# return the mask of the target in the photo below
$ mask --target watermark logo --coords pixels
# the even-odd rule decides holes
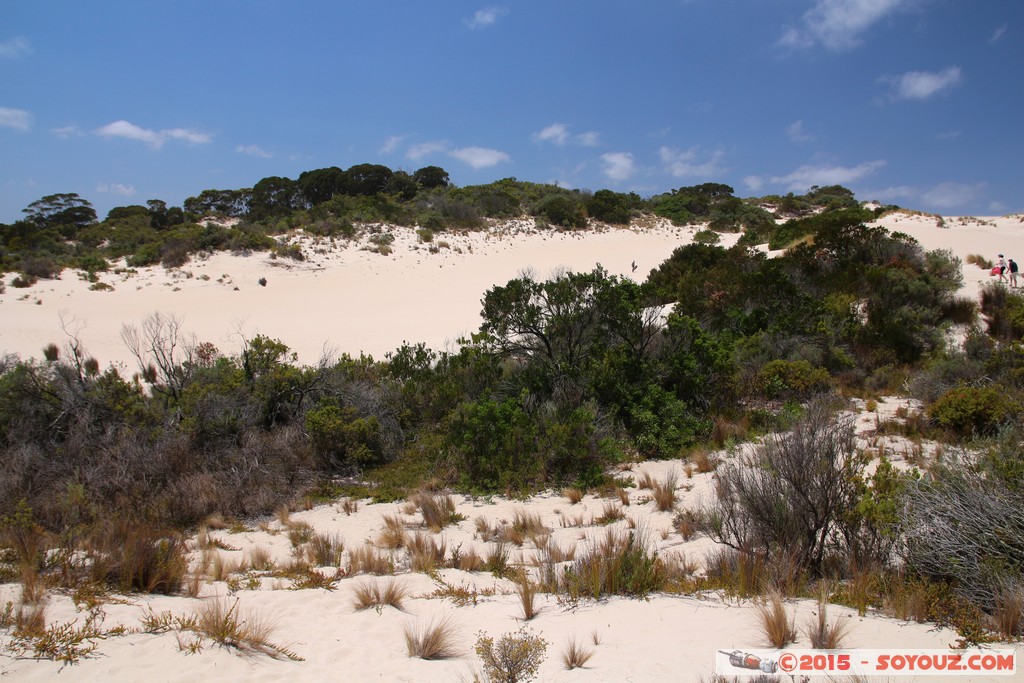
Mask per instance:
[[[836,650],[795,649],[783,650],[760,649],[718,649],[715,655],[715,670],[718,674],[736,676],[776,673],[807,676],[849,675],[854,676],[902,676],[951,675],[974,676],[979,674],[1012,676],[1016,674],[1016,652],[1011,649],[981,649],[959,650],[935,649],[858,649]]]

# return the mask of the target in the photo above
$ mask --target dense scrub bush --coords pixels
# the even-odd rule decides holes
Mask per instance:
[[[813,366],[805,360],[788,361],[784,360],[773,360],[761,367],[757,374],[756,383],[758,391],[763,395],[770,398],[806,398],[829,389],[831,381],[830,376],[825,368]]]
[[[928,409],[929,416],[941,427],[949,430],[962,437],[967,437],[977,434],[992,434],[1009,419],[1018,417],[1023,407],[1018,398],[1007,394],[1006,389],[995,384],[985,386],[959,386],[951,389],[938,398]]]
[[[1024,296],[1013,292],[1000,283],[992,283],[983,287],[981,295],[981,309],[987,318],[987,323],[989,334],[1002,341],[1019,340],[1024,338]]]

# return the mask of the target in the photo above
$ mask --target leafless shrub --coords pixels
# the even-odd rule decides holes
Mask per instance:
[[[805,415],[788,434],[770,436],[749,462],[731,462],[718,474],[716,503],[705,511],[711,537],[734,548],[757,552],[766,560],[782,551],[794,554],[798,567],[819,571],[828,550],[842,542],[841,524],[858,500],[857,480],[864,468],[856,450],[851,418],[833,417],[827,403],[817,400],[809,406]]]

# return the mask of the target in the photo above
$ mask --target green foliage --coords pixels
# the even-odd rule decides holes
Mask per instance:
[[[323,400],[316,407],[305,413],[305,425],[310,437],[315,453],[334,469],[355,465],[361,467],[379,462],[382,454],[381,425],[375,416],[359,417],[358,412],[352,407],[341,408],[335,403]]]
[[[607,190],[599,190],[585,202],[586,211],[590,218],[611,224],[626,225],[630,222],[631,214],[631,208],[639,203],[639,197],[635,194],[627,195]]]
[[[575,198],[567,195],[554,195],[546,198],[536,207],[536,215],[545,219],[551,225],[563,228],[573,229],[586,227],[587,219],[583,204]]]
[[[821,367],[812,367],[807,360],[773,360],[763,366],[758,372],[756,381],[759,392],[770,398],[805,398],[829,389],[831,381],[830,376],[826,369]]]
[[[1018,416],[1022,409],[1021,402],[997,385],[979,386],[960,386],[952,388],[944,394],[928,408],[928,415],[941,427],[947,429],[962,437],[967,437],[977,434],[993,434],[1001,425],[1012,417]]]

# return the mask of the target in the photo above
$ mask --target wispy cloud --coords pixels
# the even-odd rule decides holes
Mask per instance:
[[[4,107],[0,107],[0,127],[5,127],[24,132],[29,131],[32,127],[34,119],[31,113],[24,110]]]
[[[799,192],[806,192],[811,186],[848,185],[858,181],[875,173],[886,165],[886,160],[877,160],[850,167],[835,165],[831,166],[813,165],[805,165],[786,175],[765,177],[761,176],[748,176],[743,180],[751,190],[758,191],[767,186],[775,186],[784,188],[788,191]]]
[[[628,152],[614,152],[601,155],[602,165],[602,170],[605,176],[613,181],[623,181],[631,177],[635,171],[635,162],[632,154]]]
[[[990,43],[994,43],[999,41],[1004,36],[1009,26],[1005,23],[995,29],[992,35],[989,40]]]
[[[22,36],[18,36],[5,41],[0,42],[0,58],[16,59],[32,53],[32,47],[30,41],[26,38]]]
[[[97,192],[106,193],[128,197],[135,196],[137,192],[134,186],[117,183],[102,183],[97,185],[96,190]]]
[[[894,76],[889,75],[881,77],[879,81],[891,85],[893,89],[890,97],[894,100],[924,100],[959,85],[963,81],[962,70],[957,66],[952,66],[937,72],[912,71]]]
[[[94,131],[99,136],[109,138],[117,137],[144,142],[155,149],[159,149],[169,140],[181,141],[192,144],[205,144],[212,141],[212,136],[195,130],[179,128],[156,130],[143,128],[124,120],[117,120]]]
[[[569,133],[569,128],[567,124],[559,123],[555,123],[547,127],[536,133],[532,134],[531,138],[535,141],[540,142],[549,142],[561,146],[571,143],[583,146],[592,147],[598,145],[600,133],[593,131],[589,131],[579,134],[573,135]]]
[[[487,28],[495,24],[500,18],[508,13],[508,7],[494,5],[486,7],[475,12],[473,16],[464,20],[465,25],[471,29]]]
[[[688,150],[678,150],[663,145],[659,150],[659,155],[666,172],[677,178],[688,177],[707,177],[720,175],[726,170],[721,162],[724,156],[724,152],[718,151],[713,152],[707,157],[701,160],[699,148],[695,147]]]
[[[410,160],[418,161],[427,156],[435,153],[447,151],[449,146],[447,142],[441,141],[429,141],[431,142],[419,143],[411,146],[407,151],[405,157]]]
[[[848,50],[862,43],[861,36],[876,23],[891,14],[912,4],[914,0],[817,0],[813,7],[806,11],[802,17],[799,27],[786,29],[779,42],[782,46],[804,48],[820,44],[831,50]]]
[[[794,142],[801,143],[812,141],[815,137],[804,130],[804,123],[802,120],[798,120],[786,127],[785,132],[787,138]]]
[[[501,163],[511,161],[509,155],[504,152],[492,149],[473,146],[449,151],[449,155],[467,164],[475,169],[490,167]]]
[[[238,153],[256,157],[268,159],[274,157],[273,153],[266,150],[257,145],[251,144],[253,145],[240,145],[236,146],[235,151]]]
[[[380,149],[380,153],[384,154],[388,154],[393,152],[397,149],[404,139],[402,136],[389,136]]]
[[[475,169],[487,168],[502,163],[511,161],[511,157],[503,151],[475,146],[455,148],[447,141],[429,141],[410,146],[406,152],[405,158],[417,162],[428,156],[438,154],[444,154],[465,163]]]
[[[50,132],[55,136],[62,139],[66,139],[82,135],[82,133],[78,126],[74,125],[60,127],[51,129]]]
[[[940,140],[949,140],[958,138],[961,134],[961,130],[950,130],[937,134],[936,138]]]

